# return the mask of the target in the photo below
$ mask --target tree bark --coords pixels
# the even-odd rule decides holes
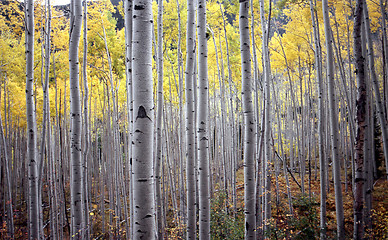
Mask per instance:
[[[195,127],[194,116],[194,104],[193,81],[195,81],[194,74],[194,65],[196,48],[195,45],[195,7],[192,0],[187,0],[187,25],[186,48],[186,64],[185,79],[186,101],[186,174],[187,196],[187,239],[196,239],[196,194],[195,163],[195,140],[194,131]]]
[[[8,151],[7,144],[5,136],[5,132],[3,126],[2,117],[0,112],[0,123],[1,143],[4,154],[4,165],[5,179],[7,183],[6,187],[7,191],[6,194],[8,199],[6,200],[7,204],[7,216],[8,224],[7,228],[10,235],[6,237],[11,237],[9,238],[13,239],[14,233],[14,223],[12,194],[11,179],[10,175]],[[0,171],[1,173],[1,168]]]
[[[240,41],[241,61],[242,83],[242,97],[244,121],[244,168],[244,194],[245,210],[244,208],[245,216],[245,239],[256,239],[256,222],[255,182],[255,154],[256,136],[255,138],[256,130],[256,126],[254,116],[252,93],[251,64],[250,45],[249,22],[249,0],[244,0],[240,1],[239,20]]]
[[[368,10],[366,0],[364,3],[364,16],[365,22],[366,38],[368,46],[369,69],[372,82],[376,100],[377,112],[380,123],[381,131],[382,135],[384,155],[386,166],[388,166],[388,128],[386,119],[386,115],[384,107],[382,98],[380,93],[380,89],[378,79],[376,74],[374,52],[372,39],[372,35],[370,27],[370,22]],[[386,172],[388,176],[388,167],[386,167]]]
[[[26,107],[27,129],[27,148],[28,170],[28,177],[29,191],[28,202],[29,222],[28,226],[29,228],[29,239],[38,240],[40,239],[39,221],[39,209],[38,178],[38,169],[37,144],[36,116],[34,100],[34,91],[33,87],[34,81],[34,34],[35,30],[34,19],[34,4],[33,0],[27,0],[25,13],[26,19],[26,25],[25,29],[26,43],[25,47],[26,55]]]
[[[83,65],[82,72],[84,89],[83,104],[83,112],[84,120],[83,118],[84,135],[85,133],[84,140],[83,163],[84,167],[83,178],[84,196],[83,203],[84,201],[85,211],[84,219],[85,223],[85,238],[88,239],[90,238],[90,231],[92,228],[92,226],[89,226],[90,221],[89,220],[89,186],[88,188],[89,182],[89,162],[88,164],[89,154],[90,137],[89,126],[89,113],[88,115],[89,107],[88,99],[89,97],[89,91],[87,75],[87,58],[88,44],[87,33],[88,29],[87,20],[87,0],[83,0],[84,7],[83,18]]]
[[[134,239],[155,239],[155,212],[154,189],[153,159],[154,133],[153,124],[154,113],[153,90],[152,67],[152,30],[153,26],[152,7],[152,0],[135,0],[133,4],[133,29],[132,54],[133,102],[134,109],[133,144],[133,199],[134,215],[133,219],[134,223],[133,236]]]
[[[344,220],[344,216],[342,194],[341,180],[340,171],[340,160],[338,154],[338,125],[337,108],[335,100],[334,79],[334,57],[332,45],[332,36],[329,15],[328,2],[327,0],[323,0],[322,5],[324,24],[326,44],[327,54],[327,69],[328,91],[328,98],[330,109],[333,109],[330,112],[331,139],[332,151],[333,171],[334,177],[335,201],[336,208],[337,230],[337,237],[341,240],[345,238]]]
[[[207,51],[207,31],[206,23],[207,25],[206,16],[206,0],[198,0],[198,44],[199,48],[198,59],[198,100],[197,129],[198,135],[197,139],[198,143],[198,161],[199,183],[199,238],[202,240],[210,239],[210,203],[209,186],[210,182],[209,169],[209,158],[208,154],[209,140],[208,127],[207,129],[208,119],[208,74]]]
[[[353,34],[354,42],[354,52],[356,73],[357,85],[356,116],[356,140],[355,163],[355,174],[354,197],[354,231],[353,235],[354,239],[362,239],[364,232],[363,214],[364,200],[364,185],[365,181],[364,172],[364,149],[366,122],[366,111],[367,97],[365,75],[365,59],[363,55],[363,44],[361,35],[364,3],[364,0],[357,0],[356,3]]]
[[[264,178],[264,188],[265,186],[264,195],[264,232],[268,232],[269,228],[271,213],[271,177],[270,175],[272,158],[271,133],[271,95],[270,91],[271,71],[270,66],[269,51],[268,47],[270,24],[265,18],[264,5],[264,1],[260,0],[260,12],[262,27],[262,45],[263,63],[264,81],[265,85],[264,90],[264,98],[265,120],[264,139],[264,170],[263,174]]]
[[[157,33],[158,37],[157,39],[158,43],[157,50],[158,84],[157,95],[157,103],[156,136],[156,147],[155,170],[155,175],[156,207],[157,217],[156,219],[157,223],[157,229],[158,239],[163,239],[164,231],[162,221],[162,210],[161,187],[161,174],[160,167],[162,163],[162,127],[163,105],[163,79],[164,75],[163,68],[163,1],[161,0],[158,3]]]
[[[317,78],[318,92],[319,99],[318,100],[318,127],[319,141],[318,146],[319,150],[320,176],[320,214],[320,239],[326,239],[326,226],[327,222],[326,217],[326,180],[325,182],[327,172],[325,160],[324,141],[324,128],[325,118],[323,108],[323,101],[324,93],[323,89],[322,68],[322,59],[320,42],[319,31],[319,26],[316,21],[317,20],[313,2],[310,0],[310,6],[313,29],[315,52],[315,69]]]
[[[71,164],[71,181],[70,185],[71,193],[71,203],[72,237],[76,239],[83,239],[84,219],[83,202],[82,202],[84,193],[83,190],[83,165],[81,155],[81,137],[82,131],[81,104],[79,84],[79,58],[78,53],[82,22],[82,4],[81,0],[72,0],[70,10],[71,8],[69,54],[70,95],[71,135],[71,147],[70,145],[71,156],[70,160]]]
[[[133,107],[132,76],[132,15],[133,7],[132,0],[124,0],[124,8],[125,44],[125,58],[126,80],[127,108],[127,114],[128,122],[127,126],[128,130],[128,142],[127,149],[128,147],[128,152],[126,160],[127,171],[129,172],[128,183],[129,187],[130,199],[130,228],[128,233],[127,231],[127,238],[132,239],[133,237],[133,209],[133,189],[132,166],[132,145],[133,123]]]

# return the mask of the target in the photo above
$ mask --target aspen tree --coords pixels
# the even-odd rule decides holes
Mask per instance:
[[[342,191],[340,173],[340,160],[338,154],[338,126],[337,109],[335,101],[334,78],[334,57],[332,45],[332,36],[329,15],[328,2],[327,0],[323,0],[322,5],[323,17],[324,21],[325,37],[327,53],[326,60],[327,58],[327,72],[328,98],[330,109],[333,109],[330,112],[330,118],[331,142],[332,150],[333,172],[334,178],[335,200],[336,209],[337,229],[337,237],[341,240],[345,238],[344,220],[344,216],[342,195]]]
[[[269,54],[268,43],[269,39],[269,35],[270,25],[268,20],[267,22],[265,18],[264,7],[264,0],[260,0],[260,13],[262,28],[262,52],[263,58],[264,80],[265,84],[264,93],[265,124],[264,137],[264,169],[263,176],[265,188],[264,199],[264,232],[269,231],[269,223],[271,216],[271,196],[270,192],[271,188],[270,166],[272,161],[272,153],[270,136],[271,132],[271,103],[270,88],[271,74]]]
[[[81,104],[79,84],[79,58],[78,53],[82,24],[82,4],[81,0],[72,0],[70,10],[71,8],[70,31],[69,54],[70,98],[71,130],[71,144],[70,148],[71,152],[70,160],[71,164],[71,181],[70,185],[71,195],[71,207],[72,237],[78,239],[83,239],[84,218],[83,203],[84,188],[83,187],[83,165],[81,155],[81,132],[82,134]]]
[[[156,206],[157,218],[156,216],[157,225],[157,229],[158,239],[163,239],[164,231],[162,221],[162,209],[161,186],[161,172],[160,167],[162,163],[162,126],[163,104],[163,79],[164,75],[163,68],[163,30],[163,0],[159,0],[158,3],[157,35],[158,36],[157,40],[158,42],[157,51],[158,83],[157,96],[156,135],[156,147],[155,170],[155,176]]]
[[[46,0],[45,9],[46,19],[44,36],[45,40],[44,52],[44,83],[42,77],[41,82],[42,80],[43,95],[43,119],[42,123],[43,127],[42,133],[41,150],[40,177],[40,186],[43,181],[43,174],[44,152],[45,149],[46,153],[47,163],[47,167],[48,173],[50,170],[50,164],[52,155],[51,148],[51,137],[50,110],[49,87],[50,66],[51,44],[51,7],[50,0]],[[43,226],[43,210],[41,213],[41,223]],[[51,221],[50,226],[53,230],[53,222]],[[53,239],[55,236],[53,232]],[[41,74],[43,75],[43,70]],[[43,47],[42,50],[43,53]]]
[[[385,90],[383,96],[384,96],[386,113],[387,115],[388,107],[388,57],[388,52],[387,31],[386,22],[385,20],[387,16],[387,14],[385,8],[386,7],[383,3],[383,0],[380,0],[380,4],[381,19],[382,35],[382,39],[383,45],[382,43],[383,53],[383,62],[384,76],[383,81],[385,84]],[[388,166],[388,160],[386,160],[386,166]],[[387,116],[386,114],[386,119],[388,122]]]
[[[28,183],[29,187],[28,198],[28,215],[29,239],[37,240],[40,239],[39,220],[39,210],[38,169],[37,146],[37,142],[36,115],[34,99],[34,91],[33,87],[34,81],[34,34],[35,30],[34,19],[34,4],[33,0],[27,0],[25,4],[26,8],[25,12],[26,20],[25,30],[26,40],[25,50],[26,52],[26,107],[27,129],[27,148],[28,170]]]
[[[133,92],[134,121],[133,132],[133,154],[132,158],[133,164],[133,200],[134,214],[133,219],[134,223],[133,236],[134,239],[155,239],[155,207],[154,194],[153,159],[154,134],[153,123],[154,114],[153,91],[152,68],[152,30],[153,26],[152,7],[152,0],[134,0],[133,5],[132,66]]]
[[[178,27],[177,53],[177,72],[179,88],[177,86],[177,90],[179,98],[179,135],[178,140],[179,146],[184,146],[184,133],[183,104],[183,74],[182,67],[183,69],[182,57],[181,42],[182,36],[180,7],[179,0],[176,0],[177,7]],[[179,150],[178,152],[179,164],[179,189],[180,209],[179,213],[180,217],[179,221],[184,224],[186,216],[185,209],[185,201],[186,203],[185,195],[184,172],[185,172],[184,165],[184,158],[183,151]]]
[[[187,197],[187,236],[186,234],[187,239],[196,239],[196,187],[195,170],[196,172],[195,163],[195,147],[194,128],[195,130],[194,121],[194,104],[193,81],[195,81],[194,74],[194,67],[196,47],[195,46],[195,7],[192,0],[187,0],[187,24],[186,47],[186,59],[185,80],[186,102],[186,175]]]
[[[0,191],[0,200],[1,204],[0,211],[1,215],[0,220],[6,227],[6,231],[3,232],[4,238],[8,238],[13,239],[15,231],[14,224],[13,204],[12,191],[13,187],[12,186],[12,166],[9,159],[16,161],[16,159],[12,159],[12,156],[7,148],[12,147],[11,141],[7,141],[10,136],[11,132],[11,128],[4,128],[2,115],[0,111],[0,156],[2,156],[0,166],[0,173],[5,174],[4,179],[2,175],[0,181],[0,185],[2,188]],[[4,122],[7,123],[7,114],[9,119],[11,117],[9,113],[10,105],[9,101],[7,101],[7,96],[9,96],[9,91],[7,95],[7,90],[6,86],[9,82],[6,74],[0,68],[1,75],[2,77],[4,73]],[[3,218],[4,216],[7,222],[3,222]],[[0,100],[1,98],[1,88],[0,90]]]
[[[262,155],[261,153],[263,148],[262,141],[264,135],[258,132],[261,130],[259,120],[260,113],[259,92],[261,89],[259,91],[259,72],[257,56],[256,48],[255,31],[255,17],[253,5],[254,0],[250,0],[250,4],[251,26],[251,37],[252,45],[253,65],[254,69],[253,70],[254,100],[254,105],[255,109],[254,112],[256,124],[256,147],[255,151],[256,171],[255,178],[256,176],[256,194],[255,198],[256,204],[256,233],[257,239],[263,239],[262,222],[262,186],[261,182],[262,174],[262,162],[261,164]],[[288,184],[288,179],[286,175],[287,182]],[[286,185],[289,186],[289,184]]]
[[[384,155],[386,166],[386,171],[388,174],[388,129],[385,111],[382,98],[380,93],[380,89],[378,80],[375,67],[375,61],[371,30],[370,27],[370,22],[367,4],[368,3],[364,0],[364,16],[365,22],[366,38],[368,46],[368,51],[369,71],[370,73],[376,100],[376,104],[378,117],[380,121],[380,125],[381,129]]]
[[[44,95],[43,108],[43,119],[46,125],[42,127],[46,129],[47,133],[45,133],[46,137],[46,143],[43,138],[45,134],[42,134],[42,149],[40,150],[46,150],[47,166],[47,180],[49,183],[49,188],[50,218],[50,231],[52,239],[57,239],[57,224],[56,226],[57,217],[55,214],[56,207],[57,205],[54,199],[56,198],[54,191],[55,187],[54,169],[52,165],[54,164],[53,144],[51,140],[52,135],[52,131],[50,117],[49,81],[50,75],[50,67],[51,45],[51,22],[52,18],[51,9],[51,5],[50,0],[47,0],[45,4],[46,23],[45,24],[45,43],[44,52],[45,50],[44,59],[44,66],[45,70],[44,83],[42,77],[42,86]],[[42,152],[42,163],[44,158]],[[41,217],[43,219],[43,213]],[[46,147],[43,146],[45,144]]]
[[[244,121],[244,181],[245,223],[245,239],[256,239],[256,221],[255,181],[255,163],[254,159],[255,153],[256,135],[256,126],[254,118],[254,113],[252,95],[251,63],[250,46],[249,21],[249,0],[240,1],[239,20],[240,42],[242,82],[242,97]]]
[[[343,89],[342,94],[346,96],[345,97],[347,104],[347,109],[349,113],[350,116],[354,116],[352,102],[352,96],[349,96],[355,91],[348,91],[347,88],[344,66],[343,65],[343,61],[341,55],[341,51],[338,49],[340,45],[340,36],[338,28],[338,26],[336,18],[335,13],[333,13],[334,17],[336,23],[337,37],[338,46],[336,46],[336,43],[333,39],[333,44],[335,51],[337,59],[338,67],[340,71],[340,77],[342,81]],[[350,150],[352,165],[354,164],[354,149],[355,129],[355,125],[353,117],[352,117],[350,118],[349,119],[349,127],[350,139],[352,139],[350,142]],[[351,70],[349,73],[349,78],[353,83],[352,77]],[[345,178],[345,190],[347,190],[346,186],[347,182],[346,183],[347,178]],[[353,175],[354,170],[353,166],[352,169],[352,173]],[[345,177],[346,175],[347,167],[346,169],[345,167]],[[350,43],[348,43],[348,48],[350,48]],[[354,178],[352,178],[352,181],[354,181]],[[344,158],[345,162],[346,158]],[[349,55],[350,57],[350,52]],[[333,38],[334,39],[334,35]]]
[[[133,219],[133,191],[132,168],[132,145],[133,123],[133,107],[132,76],[132,23],[133,0],[124,0],[124,16],[125,38],[125,60],[126,82],[127,106],[127,114],[128,122],[127,126],[128,132],[128,141],[127,148],[128,148],[126,161],[127,163],[129,175],[128,179],[129,179],[130,207],[130,232],[127,233],[128,238],[133,239],[133,230],[134,226]]]
[[[365,63],[362,49],[363,44],[361,35],[363,16],[364,0],[357,0],[356,3],[353,34],[354,42],[354,52],[357,83],[356,117],[356,126],[357,124],[356,134],[355,169],[354,201],[354,228],[353,239],[362,239],[364,232],[363,214],[364,198],[364,185],[365,181],[364,174],[364,156],[365,130],[366,126],[365,121],[367,97],[365,74]]]
[[[206,0],[198,0],[198,83],[199,81],[198,88],[197,125],[198,157],[199,187],[199,238],[202,240],[210,239],[210,206],[209,183],[210,185],[208,148],[209,146],[209,136],[207,124],[208,122],[208,74],[207,51],[207,40]]]
[[[5,171],[5,179],[7,183],[6,187],[7,191],[7,198],[8,198],[6,202],[8,202],[7,207],[7,218],[9,226],[7,226],[7,228],[11,238],[14,236],[14,220],[13,211],[12,194],[12,190],[10,173],[9,160],[7,146],[7,144],[5,136],[5,132],[3,126],[2,117],[0,112],[0,127],[1,139],[0,139],[2,147],[4,154],[4,160],[3,162],[5,166],[4,173]],[[1,172],[1,167],[0,170]]]
[[[89,105],[88,101],[89,95],[89,91],[87,75],[87,58],[88,44],[87,39],[88,41],[87,34],[88,29],[87,20],[87,0],[83,0],[84,9],[83,16],[83,62],[82,71],[84,90],[83,108],[83,112],[84,120],[83,118],[84,138],[83,161],[84,168],[83,177],[84,197],[83,201],[85,206],[85,225],[86,229],[85,234],[85,238],[88,239],[90,238],[90,231],[92,228],[89,224],[89,194],[90,196],[89,189],[89,161],[88,163],[89,155],[90,136],[89,127],[89,117],[88,113]]]
[[[231,135],[232,140],[231,153],[231,179],[232,197],[234,215],[237,211],[237,206],[236,179],[236,155],[237,155],[235,150],[236,146],[236,136],[237,136],[235,128],[235,118],[233,101],[232,84],[232,73],[230,57],[229,46],[227,35],[226,26],[226,22],[221,2],[219,2],[220,11],[222,16],[223,22],[223,26],[226,50],[227,63],[228,69],[228,74],[229,96],[230,107],[229,112],[231,116],[231,131],[232,137]]]
[[[319,33],[319,26],[317,23],[316,13],[314,9],[315,5],[312,0],[310,0],[310,8],[312,21],[314,41],[315,61],[315,69],[317,78],[318,92],[318,132],[319,136],[318,139],[320,175],[320,213],[320,239],[322,240],[326,239],[326,189],[326,180],[325,182],[327,172],[325,160],[324,141],[324,123],[325,121],[323,109],[323,96],[324,98],[323,90],[322,67],[322,60],[320,40]]]

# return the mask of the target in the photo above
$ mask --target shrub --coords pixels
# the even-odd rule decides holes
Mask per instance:
[[[226,240],[227,239],[244,239],[244,215],[241,209],[235,214],[231,211],[229,211],[229,207],[227,203],[226,193],[223,191],[221,191],[216,193],[211,203],[211,221],[210,225],[211,229],[211,238],[214,239]]]

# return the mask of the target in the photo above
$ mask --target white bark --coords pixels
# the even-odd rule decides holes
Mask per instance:
[[[242,102],[244,121],[244,182],[245,222],[245,239],[256,239],[256,221],[255,182],[255,163],[256,127],[254,116],[252,93],[251,62],[250,47],[249,22],[249,0],[240,1],[239,20],[240,42],[242,82]]]
[[[84,219],[83,204],[83,165],[81,155],[81,135],[82,131],[81,104],[79,84],[79,56],[78,52],[82,23],[82,4],[81,0],[72,0],[71,3],[70,37],[69,50],[70,99],[71,105],[70,104],[71,123],[71,147],[70,145],[71,156],[70,160],[71,164],[71,181],[70,185],[71,195],[71,204],[70,202],[71,210],[72,231],[71,233],[73,238],[79,239],[83,238]]]
[[[153,26],[152,7],[152,0],[135,0],[133,4],[133,25],[132,58],[133,100],[134,113],[133,141],[133,199],[134,215],[133,219],[134,223],[133,235],[133,239],[155,239],[155,212],[154,189],[153,158],[154,134],[153,123],[154,113],[153,90],[152,67],[152,30]]]
[[[195,127],[194,118],[194,104],[193,81],[195,80],[194,75],[194,65],[196,48],[195,47],[195,8],[192,0],[187,0],[187,25],[186,48],[186,60],[185,79],[186,101],[186,175],[187,197],[187,236],[186,234],[187,239],[196,239],[196,190],[195,167],[195,144],[194,131]]]
[[[83,201],[85,205],[85,225],[86,227],[85,238],[88,239],[90,238],[90,230],[92,228],[89,224],[89,193],[88,188],[89,180],[88,175],[89,177],[88,171],[89,172],[88,166],[90,137],[89,128],[89,121],[88,108],[89,110],[88,104],[89,92],[87,76],[87,53],[88,49],[87,32],[88,28],[87,23],[87,0],[83,0],[84,6],[84,13],[83,20],[84,18],[83,27],[83,48],[84,46],[83,53],[83,67],[82,72],[84,87],[84,92],[83,107],[84,111],[83,113],[84,117],[83,122],[84,120],[84,132],[85,136],[84,141],[85,145],[84,146],[83,156],[84,172],[83,171],[84,176],[83,181],[85,192]]]
[[[264,186],[265,184],[264,201],[265,204],[264,209],[264,231],[269,231],[269,221],[271,217],[271,184],[270,167],[272,160],[272,155],[271,140],[270,136],[271,132],[271,99],[270,88],[271,74],[270,65],[268,44],[269,28],[269,23],[265,20],[264,5],[264,1],[260,0],[260,12],[262,27],[262,34],[263,32],[262,41],[263,67],[264,69],[264,81],[265,85],[264,92],[265,90],[264,97],[265,118],[264,143]]]
[[[128,238],[132,239],[133,237],[133,201],[133,195],[132,166],[132,149],[133,117],[133,104],[132,81],[132,6],[132,0],[124,0],[124,10],[125,18],[124,16],[125,36],[125,46],[126,44],[125,53],[126,82],[127,106],[127,113],[128,123],[127,127],[128,131],[128,148],[126,161],[127,171],[129,171],[129,175],[130,209],[130,223],[131,225],[130,230],[127,234]]]
[[[34,5],[33,0],[26,0],[26,27],[25,31],[26,39],[26,43],[25,47],[26,53],[26,100],[27,136],[28,181],[29,187],[28,205],[29,217],[29,239],[35,240],[40,239],[39,222],[39,215],[38,172],[38,165],[37,163],[38,159],[37,155],[36,116],[34,98],[34,91],[33,87],[34,81],[34,34],[35,30],[34,19]]]
[[[337,235],[338,239],[345,239],[344,218],[343,204],[342,195],[342,191],[340,173],[340,160],[338,154],[338,124],[337,109],[335,100],[334,79],[334,57],[332,45],[332,38],[330,22],[329,15],[328,2],[327,0],[323,0],[322,7],[324,23],[325,34],[327,54],[327,70],[328,92],[328,98],[330,109],[330,121],[332,154],[333,168],[334,179],[335,199],[336,208],[337,230]]]
[[[13,204],[12,201],[12,190],[10,173],[9,164],[9,159],[8,155],[7,144],[4,131],[1,113],[0,114],[0,127],[1,139],[0,139],[2,147],[4,154],[4,160],[3,165],[4,163],[5,181],[7,182],[6,187],[6,193],[7,197],[6,202],[9,202],[6,204],[7,210],[7,218],[9,226],[7,226],[8,232],[11,235],[7,236],[3,236],[5,237],[9,237],[13,238],[14,234]],[[1,167],[0,170],[1,172]]]
[[[320,193],[320,239],[326,239],[326,196],[326,176],[327,170],[326,168],[324,146],[324,126],[325,120],[323,112],[323,96],[324,98],[323,90],[322,67],[321,48],[320,43],[319,30],[319,26],[316,21],[316,14],[314,9],[314,5],[311,0],[310,1],[310,6],[311,14],[313,29],[315,52],[315,69],[317,78],[318,92],[318,131],[319,137],[318,142],[320,170]]]
[[[209,171],[209,158],[208,154],[209,138],[207,123],[208,121],[208,74],[207,51],[206,20],[206,0],[199,0],[198,5],[198,82],[199,80],[197,101],[198,101],[197,125],[198,157],[199,187],[199,238],[204,240],[206,239],[210,239],[210,205],[209,184],[210,180]]]
[[[372,35],[370,27],[370,23],[367,5],[366,0],[364,3],[364,13],[366,33],[368,48],[369,69],[370,73],[376,100],[377,112],[380,123],[381,131],[382,135],[382,139],[386,168],[386,172],[388,175],[388,132],[387,128],[388,128],[386,119],[386,115],[380,91],[378,79],[376,74],[375,65],[374,52],[372,39]]]
[[[155,170],[155,183],[157,214],[157,219],[156,217],[157,225],[158,239],[163,239],[164,231],[162,221],[162,209],[161,186],[161,172],[160,167],[162,163],[162,126],[163,104],[163,79],[164,75],[163,68],[163,0],[159,0],[158,5],[157,35],[158,35],[157,57],[158,77],[157,103],[156,136],[156,147]]]

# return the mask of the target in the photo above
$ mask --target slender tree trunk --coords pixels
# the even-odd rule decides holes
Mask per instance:
[[[375,65],[374,52],[372,38],[372,32],[371,34],[369,15],[366,0],[364,3],[364,14],[366,33],[368,48],[369,69],[370,73],[376,100],[377,112],[380,122],[381,131],[382,135],[384,155],[386,166],[388,166],[388,128],[387,124],[385,111],[383,103],[380,92],[379,82],[376,74]],[[386,171],[388,175],[388,167],[386,167]]]
[[[71,164],[71,182],[70,186],[71,192],[71,203],[72,237],[79,239],[83,239],[84,219],[83,202],[82,202],[84,193],[83,190],[83,165],[81,155],[81,135],[82,131],[81,104],[79,84],[79,58],[78,53],[82,22],[82,4],[81,0],[71,0],[70,40],[69,46],[70,90],[70,98],[71,106],[70,104],[71,124],[71,156],[70,160]]]
[[[135,110],[133,132],[133,178],[134,220],[133,239],[155,239],[155,208],[154,193],[153,160],[154,132],[153,125],[154,112],[153,91],[152,68],[152,29],[153,25],[152,8],[152,0],[134,0],[133,16],[132,67],[134,110]]]
[[[313,30],[315,49],[315,68],[317,79],[319,99],[318,100],[318,113],[319,117],[318,121],[319,147],[318,145],[319,150],[320,174],[320,212],[320,240],[326,240],[326,223],[327,225],[326,216],[326,176],[327,170],[325,160],[326,162],[324,147],[324,129],[325,118],[323,108],[323,96],[324,98],[323,90],[322,67],[321,48],[320,43],[319,30],[319,26],[316,21],[317,20],[316,15],[314,8],[315,4],[310,0],[310,6],[312,22],[313,26]]]
[[[195,127],[194,116],[194,104],[193,81],[195,81],[194,74],[194,67],[196,47],[195,46],[195,7],[192,0],[187,0],[187,25],[186,48],[186,69],[185,73],[186,107],[186,175],[187,197],[187,239],[196,239],[196,194],[195,163],[195,138],[194,131]]]
[[[27,129],[27,151],[28,167],[29,191],[28,202],[29,222],[28,226],[29,230],[29,239],[38,240],[40,239],[39,221],[39,216],[38,171],[37,144],[36,116],[34,100],[34,91],[33,87],[34,81],[34,34],[35,30],[34,19],[34,4],[33,0],[26,0],[26,10],[25,14],[26,18],[26,24],[25,28],[26,42],[25,48],[26,54],[26,107]]]
[[[125,31],[125,46],[126,44],[125,53],[125,58],[126,80],[127,108],[127,112],[128,124],[127,126],[128,130],[128,142],[127,149],[128,147],[128,152],[126,160],[128,168],[129,174],[130,212],[130,230],[127,234],[127,238],[132,239],[134,226],[133,215],[134,208],[133,207],[133,196],[132,159],[132,145],[133,123],[133,103],[132,80],[132,18],[132,11],[133,6],[132,4],[132,0],[124,0],[124,13],[125,17],[124,21]]]
[[[206,23],[207,25],[206,16],[206,0],[198,0],[198,79],[199,83],[198,88],[198,104],[197,125],[198,139],[197,137],[198,145],[198,160],[199,182],[199,238],[202,240],[210,239],[210,206],[209,183],[210,185],[208,148],[209,146],[209,136],[207,124],[208,124],[208,75],[207,52],[207,48]]]
[[[87,0],[83,0],[84,7],[83,24],[83,65],[82,72],[84,88],[83,111],[84,120],[83,118],[84,136],[84,140],[83,163],[84,167],[83,178],[84,196],[84,200],[83,200],[85,208],[85,238],[90,240],[90,230],[93,228],[88,224],[90,224],[89,217],[89,186],[88,188],[89,180],[89,161],[88,163],[89,155],[90,136],[89,129],[89,117],[88,112],[89,106],[88,100],[89,96],[89,92],[87,76],[87,52],[88,48],[87,35],[88,28],[87,23]]]
[[[244,167],[244,194],[245,210],[244,208],[245,216],[245,239],[256,239],[256,221],[255,183],[255,160],[254,162],[256,139],[255,135],[256,133],[256,127],[254,117],[254,113],[252,95],[251,63],[250,46],[249,21],[249,0],[240,1],[239,19],[240,41],[242,82],[242,97],[244,120]]]
[[[44,164],[47,164],[47,169],[49,172],[49,162],[51,158],[50,138],[51,138],[50,120],[49,89],[50,62],[51,46],[51,11],[50,0],[48,0],[45,7],[46,15],[46,20],[44,38],[45,38],[44,43],[44,70],[44,78],[41,79],[42,83],[43,93],[43,119],[42,123],[43,131],[42,129],[41,150],[40,175],[40,185],[39,189],[42,189],[43,177],[43,168]],[[43,210],[41,209],[40,216],[41,220],[42,230],[42,235],[44,235],[43,230]],[[46,163],[44,157],[46,151]],[[42,193],[40,193],[41,199],[42,197]],[[42,198],[39,202],[42,203]],[[43,76],[43,70],[42,73]]]
[[[182,61],[181,38],[182,40],[181,20],[180,7],[179,0],[176,0],[177,6],[178,28],[177,51],[177,67],[178,85],[177,89],[179,100],[179,127],[178,142],[179,146],[184,146],[184,133],[183,126],[184,128],[183,105],[183,75],[182,71],[183,65]],[[183,151],[179,150],[178,152],[179,164],[179,189],[180,209],[179,213],[180,217],[180,224],[184,224],[186,216],[185,209],[185,192],[184,175],[185,171],[184,166],[184,158]]]
[[[383,82],[385,83],[385,87],[383,88],[384,94],[383,94],[385,102],[385,113],[388,114],[388,102],[387,104],[388,96],[388,51],[387,34],[386,19],[387,15],[384,4],[383,5],[383,0],[380,0],[381,21],[382,30],[383,54],[384,57],[383,62],[383,69],[386,71],[382,71],[385,73],[383,77]],[[386,121],[388,121],[388,117],[386,114]],[[386,160],[386,166],[388,165],[387,162],[388,160]],[[387,3],[386,1],[385,4]]]
[[[157,31],[158,39],[157,54],[158,79],[157,102],[156,137],[156,148],[155,171],[155,185],[156,197],[157,227],[158,239],[163,239],[164,231],[162,221],[162,209],[161,186],[161,174],[160,167],[162,163],[162,127],[163,105],[163,79],[164,75],[163,68],[163,1],[161,0],[158,3],[158,8]]]
[[[356,132],[355,171],[354,200],[354,231],[353,235],[354,239],[362,239],[364,232],[363,214],[364,200],[364,185],[365,181],[364,172],[364,149],[366,122],[366,111],[367,97],[365,75],[365,65],[363,53],[363,44],[361,35],[364,3],[364,0],[357,0],[356,2],[353,37],[354,39],[354,51],[357,85],[356,116],[356,123],[357,127]]]
[[[4,131],[1,113],[0,114],[0,124],[1,142],[4,154],[4,165],[5,179],[7,183],[6,187],[7,191],[7,197],[8,199],[4,202],[7,202],[7,216],[8,224],[7,228],[10,235],[6,237],[10,237],[12,240],[14,236],[14,228],[13,209],[12,192],[11,181],[10,172],[9,161],[7,144]],[[1,174],[1,170],[0,168],[0,172]]]
[[[327,0],[323,0],[322,8],[323,12],[324,23],[326,43],[327,55],[327,69],[328,91],[328,99],[331,111],[330,112],[331,141],[332,151],[333,170],[334,178],[335,200],[336,209],[337,229],[337,237],[341,240],[345,238],[344,217],[342,194],[342,190],[340,174],[340,160],[338,154],[338,122],[337,111],[334,109],[337,109],[335,100],[334,77],[334,57],[332,45],[332,37],[330,24],[328,4]]]
[[[264,91],[265,91],[264,96],[265,120],[264,141],[264,183],[265,187],[264,198],[264,232],[267,232],[269,229],[270,220],[271,216],[271,196],[270,192],[271,188],[271,183],[270,168],[272,160],[272,149],[270,137],[271,133],[271,104],[270,87],[271,75],[269,53],[268,44],[269,38],[269,34],[270,22],[265,20],[264,5],[264,1],[260,0],[260,12],[262,27],[262,44],[263,64],[264,80],[265,84]]]
[[[260,132],[264,130],[263,126],[260,130],[260,120],[259,122],[260,112],[260,106],[262,105],[259,101],[259,92],[263,97],[262,85],[260,90],[259,88],[259,84],[261,85],[259,78],[259,69],[258,65],[256,49],[255,26],[255,17],[253,5],[254,1],[250,0],[251,14],[251,34],[252,48],[254,72],[253,76],[254,92],[255,121],[256,125],[256,139],[255,160],[256,164],[255,168],[256,172],[255,177],[256,177],[255,182],[256,194],[255,198],[256,210],[255,208],[256,214],[256,237],[260,240],[264,237],[263,233],[262,210],[262,190],[261,179],[263,175],[262,168],[262,161],[263,139],[264,135]],[[262,119],[264,119],[264,114],[261,115]],[[261,124],[265,123],[263,120]]]
[[[49,86],[50,68],[51,44],[51,7],[50,0],[46,0],[46,16],[45,39],[45,80],[44,85],[42,79],[42,83],[44,95],[44,116],[46,123],[46,148],[47,170],[47,179],[49,186],[50,221],[50,234],[52,239],[57,239],[56,228],[56,224],[57,216],[55,215],[56,205],[54,200],[56,196],[54,196],[55,182],[56,182],[53,177],[54,172],[53,165],[54,161],[52,147],[53,143],[51,141],[52,134],[51,130],[50,111]],[[42,135],[42,147],[44,142]],[[42,215],[42,221],[43,219],[43,213]]]

